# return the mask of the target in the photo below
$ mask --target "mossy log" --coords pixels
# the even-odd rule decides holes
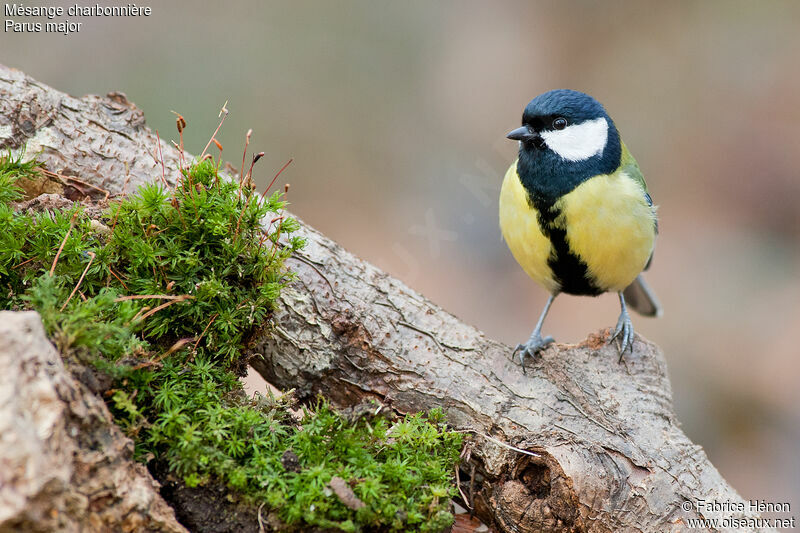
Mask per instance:
[[[453,426],[468,435],[458,478],[465,504],[497,531],[531,532],[536,531],[688,531],[690,518],[724,518],[730,515],[701,512],[700,501],[748,505],[710,463],[704,451],[684,435],[674,414],[665,360],[657,346],[637,336],[633,352],[619,365],[616,348],[607,344],[608,331],[597,332],[578,345],[553,344],[523,373],[518,363],[510,361],[511,348],[486,336],[375,267],[355,257],[311,227],[302,226],[309,246],[289,262],[298,278],[285,292],[274,322],[252,340],[253,366],[269,381],[279,387],[296,389],[301,400],[322,394],[341,407],[374,398],[403,413],[442,406]],[[175,180],[179,152],[162,139],[159,153],[157,136],[145,126],[143,113],[120,93],[74,98],[46,86],[18,71],[0,65],[0,147],[18,149],[27,144],[27,156],[43,159],[50,174],[52,192],[74,199],[119,194],[162,176],[162,156],[168,182]]]

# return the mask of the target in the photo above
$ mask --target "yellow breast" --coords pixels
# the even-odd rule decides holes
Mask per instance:
[[[537,218],[537,212],[528,202],[528,196],[518,177],[515,161],[508,170],[505,176],[500,193],[499,212],[501,232],[514,257],[527,274],[551,293],[556,293],[559,289],[559,283],[553,278],[553,273],[548,264],[548,259],[552,252],[552,247],[548,238],[542,233]]]
[[[622,172],[612,174],[596,176],[581,184],[557,201],[555,206],[561,213],[554,221],[555,226],[566,230],[566,239],[570,252],[586,263],[588,276],[594,286],[606,291],[623,291],[643,269],[652,252],[655,239],[655,212],[646,201],[643,186]],[[548,262],[554,252],[552,244],[540,227],[536,210],[528,201],[528,195],[517,174],[515,161],[506,173],[500,193],[500,225],[503,236],[515,258],[528,275],[553,294],[559,292],[560,285]]]
[[[561,198],[556,204],[561,211],[557,224],[566,229],[566,237],[570,250],[581,258],[587,266],[588,273],[596,286],[611,291],[623,291],[644,268],[653,250],[656,234],[654,209],[645,201],[645,192],[641,185],[622,172],[612,174],[596,176],[586,181]]]

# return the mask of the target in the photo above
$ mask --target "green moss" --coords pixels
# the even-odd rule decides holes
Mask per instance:
[[[39,170],[39,165],[37,161],[22,162],[23,154],[15,158],[9,149],[7,155],[0,157],[0,206],[22,198],[22,190],[14,184],[21,178],[33,179],[38,176]]]
[[[219,178],[213,160],[196,163],[182,172],[182,180],[174,190],[152,183],[107,208],[97,225],[78,205],[66,210],[27,215],[15,212],[8,203],[22,198],[15,180],[35,175],[37,165],[9,157],[0,158],[0,234],[0,309],[37,309],[50,336],[69,361],[90,364],[114,379],[106,398],[118,424],[135,440],[137,459],[165,464],[190,487],[222,481],[252,503],[274,510],[286,522],[302,529],[302,523],[351,531],[374,527],[394,531],[442,531],[453,522],[447,503],[454,492],[452,477],[460,448],[460,435],[447,430],[440,410],[391,421],[381,417],[349,421],[321,400],[297,422],[288,412],[290,397],[247,399],[236,375],[243,370],[243,346],[255,328],[267,323],[280,292],[293,275],[284,268],[284,260],[304,243],[292,234],[299,228],[295,220],[281,216],[284,203],[279,192],[262,199],[253,190]],[[328,485],[334,476],[345,480],[364,506],[355,510],[341,501]],[[266,234],[260,221],[272,221]],[[288,456],[296,463],[285,465]]]

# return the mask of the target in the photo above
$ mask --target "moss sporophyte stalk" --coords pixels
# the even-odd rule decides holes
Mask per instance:
[[[219,176],[219,163],[210,158],[186,166],[174,188],[154,182],[101,208],[71,204],[66,209],[22,210],[17,202],[24,200],[20,183],[41,178],[39,164],[9,154],[0,158],[0,310],[38,310],[49,336],[71,367],[91,367],[109,382],[102,392],[117,422],[134,441],[138,461],[161,465],[189,487],[223,482],[246,502],[262,507],[298,531],[309,525],[346,531],[441,531],[453,523],[448,501],[455,493],[453,477],[461,445],[461,435],[447,430],[441,410],[402,417],[346,418],[321,399],[304,409],[301,421],[291,415],[292,396],[247,399],[237,376],[246,368],[244,345],[256,329],[268,324],[280,292],[293,277],[283,262],[304,245],[297,222],[283,213],[285,201],[280,191],[262,198],[252,189]]]

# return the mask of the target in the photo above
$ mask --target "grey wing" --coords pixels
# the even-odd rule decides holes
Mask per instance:
[[[657,317],[663,315],[663,310],[654,292],[644,280],[641,274],[623,291],[623,295],[627,304],[641,315],[646,316],[653,316]],[[645,192],[645,198],[649,206],[653,207],[653,203],[649,194]],[[644,268],[645,271],[649,268],[653,258],[652,252]],[[655,230],[658,234],[658,222],[654,217]]]
[[[645,199],[648,205],[655,211],[652,199],[648,192],[645,192]],[[654,251],[653,250],[643,270],[648,270],[652,262]],[[658,235],[658,220],[654,212],[654,219],[655,231]]]

